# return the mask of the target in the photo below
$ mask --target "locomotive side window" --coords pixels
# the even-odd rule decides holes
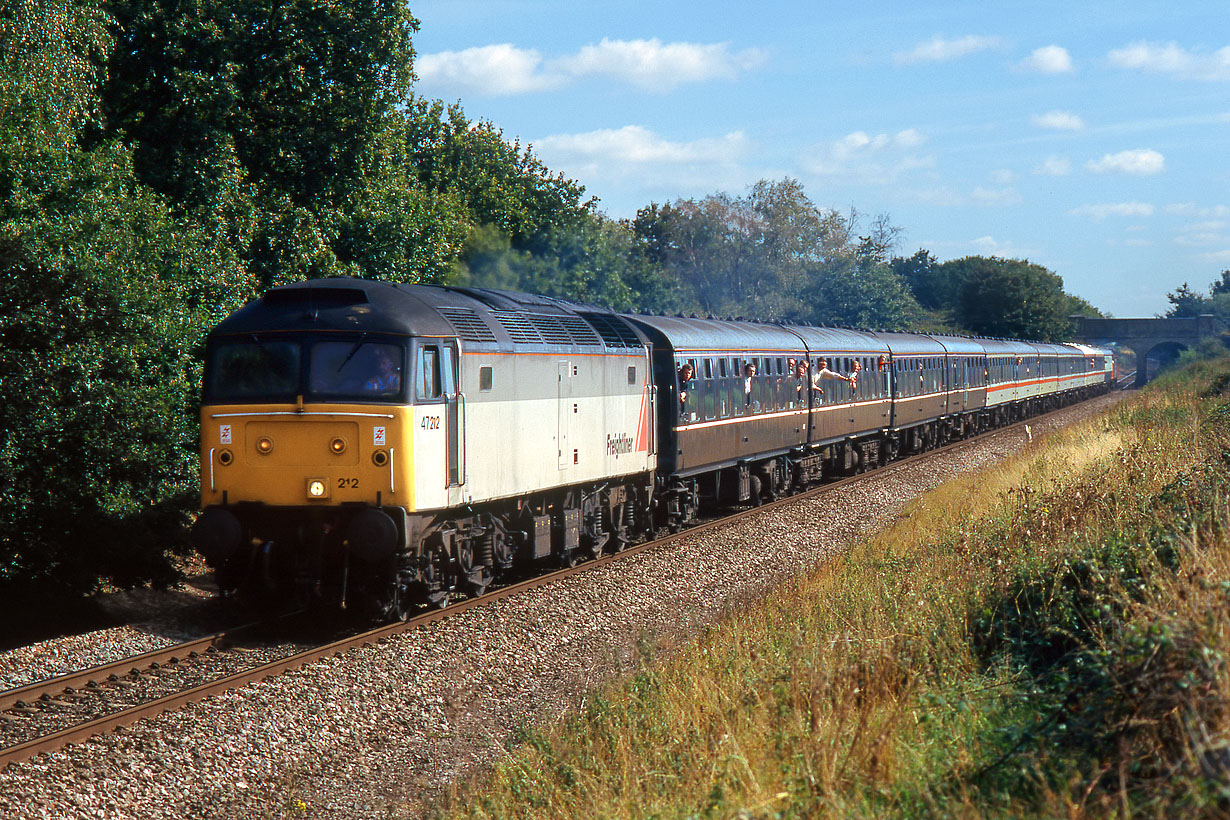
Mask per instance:
[[[629,366],[627,370],[628,376],[628,384],[633,385],[637,384],[636,373],[637,370],[635,366]]]
[[[416,394],[418,399],[423,400],[438,399],[442,394],[439,352],[438,347],[425,345],[419,349],[418,373],[416,380]]]
[[[493,387],[493,368],[490,366],[481,366],[479,372],[479,387],[480,391],[490,391]]]
[[[299,391],[301,346],[295,342],[255,340],[220,344],[213,349],[210,360],[209,397],[214,401],[279,396],[293,396]]]

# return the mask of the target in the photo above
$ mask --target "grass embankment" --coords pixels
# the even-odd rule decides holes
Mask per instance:
[[[735,615],[662,663],[647,662],[639,674],[588,697],[581,713],[543,730],[528,730],[494,773],[440,810],[444,816],[545,818],[942,816],[946,817],[1221,816],[1230,812],[1230,678],[1226,655],[1230,633],[1230,363],[1219,361],[1177,373],[1100,417],[1044,438],[993,470],[951,482],[915,501],[898,524],[860,544],[839,562],[799,581],[753,610]]]

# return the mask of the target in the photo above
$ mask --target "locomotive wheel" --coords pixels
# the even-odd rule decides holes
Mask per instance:
[[[408,590],[399,580],[395,579],[390,585],[389,600],[385,607],[385,614],[388,619],[404,622],[409,619],[413,607]]]
[[[464,587],[467,594],[472,598],[476,598],[480,597],[484,594],[494,579],[494,577],[490,569],[484,566],[480,566],[469,572],[464,582]]]
[[[432,555],[428,554],[421,567],[422,580],[427,589],[423,600],[431,607],[437,609],[442,609],[447,605],[451,584],[448,577],[448,573],[441,570],[446,558],[442,555]],[[437,552],[433,547],[432,552]]]

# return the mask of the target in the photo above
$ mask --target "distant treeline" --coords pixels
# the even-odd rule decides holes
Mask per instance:
[[[632,310],[740,316],[843,325],[948,330],[1045,339],[1063,338],[1068,314],[1095,310],[1063,292],[1060,276],[1027,261],[974,257],[939,264],[926,250],[895,258],[902,230],[888,220],[817,207],[795,180],[761,181],[741,197],[724,194],[645,206],[632,221],[606,218],[578,183],[546,168],[528,148],[461,110],[413,94],[413,39],[419,25],[400,0],[286,2],[203,0],[0,0],[0,529],[0,594],[43,588],[89,592],[102,580],[121,585],[173,579],[167,551],[183,549],[185,526],[197,505],[196,408],[202,338],[211,324],[273,284],[334,275],[521,289]]]

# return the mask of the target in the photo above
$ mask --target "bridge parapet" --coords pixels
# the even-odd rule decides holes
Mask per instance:
[[[1076,337],[1083,341],[1118,341],[1130,346],[1131,340],[1172,340],[1188,346],[1204,337],[1225,335],[1230,329],[1224,321],[1213,315],[1202,315],[1194,317],[1164,318],[1129,318],[1073,317]]]

